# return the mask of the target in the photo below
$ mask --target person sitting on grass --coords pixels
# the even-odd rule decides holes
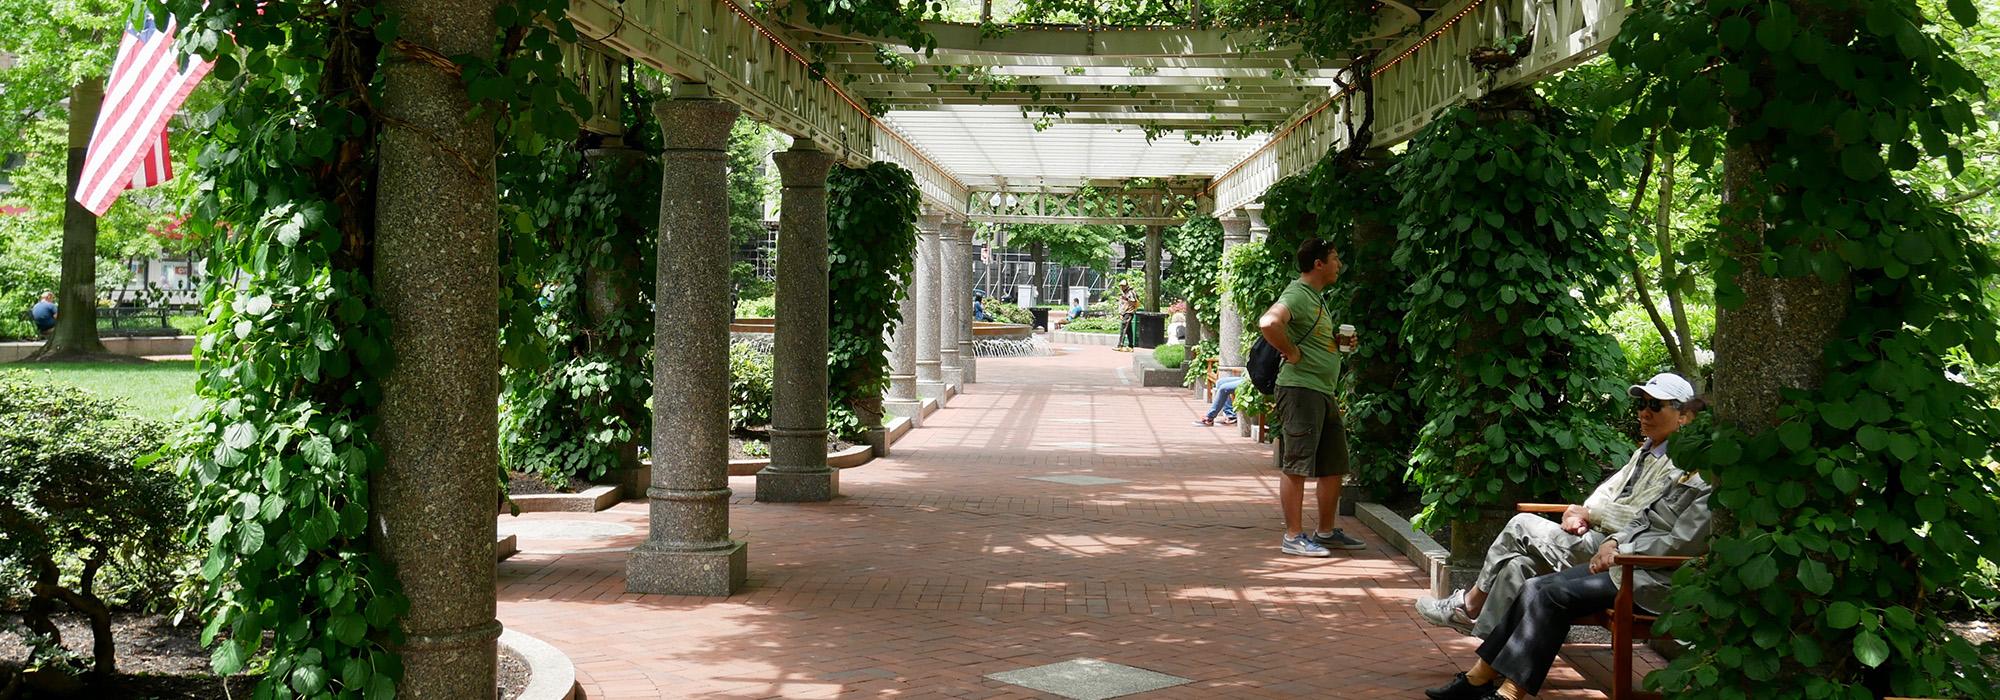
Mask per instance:
[[[1527,580],[1516,599],[1504,605],[1489,601],[1480,619],[1494,618],[1496,622],[1477,650],[1478,662],[1446,685],[1425,691],[1430,700],[1517,700],[1538,694],[1574,620],[1606,610],[1616,602],[1620,586],[1612,571],[1616,555],[1693,557],[1707,553],[1712,522],[1709,500],[1713,490],[1699,475],[1674,469],[1663,455],[1629,464],[1607,484],[1623,482],[1642,492],[1657,487],[1662,490],[1616,532],[1606,537],[1587,561]],[[1631,594],[1634,606],[1654,615],[1665,611],[1673,570],[1634,569]],[[1639,401],[1642,424],[1650,445],[1662,419],[1685,423],[1684,416],[1699,408],[1697,400],[1662,399],[1648,389]],[[1649,479],[1661,470],[1666,476],[1662,483]],[[1615,505],[1602,505],[1608,510],[1625,512]],[[1584,518],[1584,528],[1596,521]],[[1644,386],[1653,387],[1660,377]]]
[[[1534,512],[1515,515],[1490,545],[1475,584],[1443,598],[1423,597],[1416,604],[1417,613],[1428,622],[1486,639],[1499,625],[1529,578],[1561,571],[1590,560],[1611,542],[1631,542],[1618,535],[1643,524],[1642,516],[1654,503],[1675,493],[1686,473],[1674,467],[1666,452],[1671,436],[1690,421],[1699,405],[1692,385],[1677,374],[1661,372],[1643,385],[1632,385],[1627,392],[1637,401],[1637,414],[1644,439],[1622,468],[1601,484],[1582,505],[1569,505],[1558,523]],[[1486,610],[1499,611],[1493,615],[1481,615]]]
[[[1233,376],[1219,379],[1214,388],[1214,400],[1210,410],[1205,417],[1193,423],[1199,427],[1209,427],[1216,424],[1218,414],[1223,414],[1222,424],[1227,425],[1234,425],[1238,418],[1232,403],[1237,388],[1247,379],[1243,376]]]

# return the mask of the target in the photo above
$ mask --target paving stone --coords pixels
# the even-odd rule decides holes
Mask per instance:
[[[499,521],[497,528],[501,536],[514,535],[523,540],[594,540],[612,538],[635,533],[635,528],[621,523],[584,520],[527,520],[502,517]]]
[[[1104,700],[1191,683],[1190,679],[1100,660],[1085,658],[1011,671],[987,674],[987,678],[1046,692],[1074,700]]]
[[[1030,476],[1022,478],[1072,485],[1086,486],[1130,483],[1129,480],[1081,475],[1053,475],[1049,476]]]

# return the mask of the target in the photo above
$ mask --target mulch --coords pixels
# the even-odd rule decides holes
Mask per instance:
[[[200,622],[188,619],[176,628],[165,614],[113,613],[113,627],[118,673],[104,678],[83,677],[83,685],[75,694],[59,695],[27,689],[21,698],[116,698],[136,700],[205,700],[249,697],[261,675],[239,674],[224,679],[211,672],[210,654],[199,646]],[[0,624],[0,688],[5,688],[21,670],[29,654],[23,635]],[[92,642],[88,619],[79,614],[65,613],[54,617],[66,648],[88,659]],[[499,654],[501,699],[508,700],[518,697],[528,684],[531,670],[523,660],[504,651]]]

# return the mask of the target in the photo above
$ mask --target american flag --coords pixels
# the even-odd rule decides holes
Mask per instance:
[[[127,26],[108,79],[104,100],[91,136],[75,199],[94,214],[102,215],[124,190],[159,185],[172,177],[166,125],[213,63],[192,58],[183,66],[173,46],[177,26],[171,19],[164,31],[158,31],[150,17],[140,30]]]

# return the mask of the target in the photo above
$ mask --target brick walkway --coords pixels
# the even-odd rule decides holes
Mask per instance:
[[[733,478],[732,529],[749,542],[750,579],[745,590],[727,599],[626,594],[623,579],[625,553],[645,536],[646,506],[631,502],[595,515],[540,513],[501,519],[502,530],[595,527],[606,536],[566,540],[521,536],[522,553],[500,565],[499,617],[507,626],[549,641],[573,658],[587,696],[594,699],[674,697],[1054,697],[984,678],[984,674],[1088,657],[1193,679],[1192,683],[1133,698],[1420,698],[1471,660],[1472,640],[1421,624],[1409,606],[1426,588],[1419,573],[1353,520],[1342,522],[1372,548],[1325,560],[1282,556],[1269,449],[1236,437],[1234,429],[1190,427],[1199,407],[1186,390],[1137,388],[1128,355],[1101,348],[1069,347],[1056,357],[981,359],[980,383],[894,447],[894,456],[842,473],[843,498],[829,504],[755,504],[753,478]],[[1603,698],[1560,663],[1543,698]],[[1053,475],[1095,476],[1125,482],[1079,487],[1026,478]]]

